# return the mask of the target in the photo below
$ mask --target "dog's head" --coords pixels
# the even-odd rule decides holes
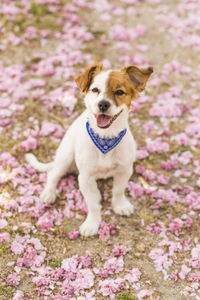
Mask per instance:
[[[115,120],[119,120],[128,114],[132,100],[137,98],[139,92],[143,91],[150,76],[153,71],[152,67],[141,69],[135,66],[129,66],[123,67],[120,71],[108,70],[103,69],[102,63],[96,63],[86,68],[84,72],[78,75],[75,79],[77,85],[85,95],[85,103],[88,110],[89,110],[96,122],[97,127],[104,129],[110,127]]]

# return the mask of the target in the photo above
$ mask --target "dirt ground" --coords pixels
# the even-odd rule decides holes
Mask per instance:
[[[200,43],[194,38],[194,43],[190,39],[191,35],[199,36],[200,31],[199,14],[200,9],[198,1],[175,0],[164,1],[158,0],[136,1],[43,1],[3,1],[0,14],[0,163],[0,299],[109,299],[113,297],[120,299],[182,300],[187,299],[200,299],[199,274],[200,261],[199,224],[200,197],[199,192],[199,133],[198,120],[200,116],[199,99],[200,86],[198,81],[200,73],[199,60]],[[103,61],[105,67],[120,68],[125,65],[153,65],[154,72],[145,92],[133,103],[130,115],[130,126],[137,143],[139,151],[148,151],[146,157],[139,156],[134,166],[134,171],[130,180],[134,185],[129,185],[126,192],[135,208],[134,213],[131,217],[121,217],[114,214],[110,208],[112,180],[100,181],[99,186],[103,196],[106,190],[108,200],[102,202],[102,218],[105,223],[115,225],[115,234],[109,236],[104,240],[100,235],[88,238],[69,239],[69,234],[73,229],[77,230],[85,217],[78,191],[78,185],[76,177],[72,188],[62,188],[55,204],[39,206],[39,196],[46,180],[45,175],[34,171],[25,161],[24,154],[31,151],[43,162],[51,161],[65,130],[84,109],[83,97],[76,88],[73,80],[74,76],[94,61]],[[93,263],[88,267],[94,275],[94,284],[89,288],[81,288],[76,293],[67,295],[63,292],[63,277],[46,284],[35,284],[33,280],[45,268],[57,269],[61,267],[63,260],[74,255],[83,256],[89,254]],[[106,279],[95,273],[95,268],[101,269],[116,245],[125,245],[129,250],[123,257],[124,263],[123,268],[118,272],[109,273],[107,279],[124,278],[129,269],[138,268],[142,274],[137,282],[126,281],[123,286],[107,294],[100,291],[100,281]],[[25,258],[27,245],[20,253],[12,245],[18,235],[28,239],[37,238],[45,248],[36,250],[38,255],[43,251],[47,254],[41,264],[36,265],[25,262],[20,265],[19,258]],[[72,208],[74,215],[70,218],[66,212],[66,204],[68,200],[79,203]],[[49,127],[40,133],[45,120],[59,126],[48,134]],[[162,249],[162,257],[159,262],[151,254],[154,249]],[[8,277],[13,273],[21,278],[19,284],[14,284]],[[45,229],[43,215],[52,220],[52,225]],[[175,162],[175,167],[162,167],[163,163],[170,164],[169,160]],[[123,28],[112,29],[118,24],[126,29],[123,34]],[[4,233],[9,233],[8,241],[3,239]],[[158,142],[151,150],[150,141]],[[141,291],[150,291],[149,295],[142,295]],[[168,146],[167,150],[162,150],[162,143]],[[59,88],[63,89],[55,94],[51,93]],[[44,80],[33,84],[33,79]],[[65,178],[62,184],[71,184]],[[184,274],[183,265],[189,268]],[[27,140],[31,137],[35,139],[31,142]],[[28,261],[36,259],[29,256]],[[14,7],[20,10],[16,13]],[[138,170],[144,168],[143,173]],[[162,103],[159,108],[156,104]]]

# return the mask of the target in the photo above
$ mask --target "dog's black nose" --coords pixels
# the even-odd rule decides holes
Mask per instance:
[[[102,112],[106,112],[110,106],[110,103],[109,102],[105,100],[101,100],[98,104],[99,110]]]

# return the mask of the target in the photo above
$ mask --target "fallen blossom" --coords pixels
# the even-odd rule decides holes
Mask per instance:
[[[7,281],[9,285],[14,286],[15,286],[19,285],[20,281],[20,277],[18,276],[14,273],[12,274],[11,274],[7,277]]]
[[[76,240],[79,236],[79,231],[78,231],[75,229],[73,230],[70,232],[69,231],[69,235],[68,233],[70,239],[72,240]]]
[[[171,232],[177,234],[175,235],[179,235],[179,234],[181,230],[183,225],[183,221],[181,219],[177,218],[173,219],[175,220],[170,221],[169,228]]]
[[[0,241],[1,243],[6,242],[8,242],[10,240],[11,236],[8,232],[2,232],[4,233],[0,233]]]
[[[191,268],[189,268],[185,265],[183,264],[181,268],[181,271],[179,273],[179,278],[181,279],[185,279],[186,275],[191,271]]]
[[[13,299],[12,297],[12,300],[23,300],[24,298],[24,293],[22,291],[18,290],[15,292]]]
[[[137,295],[139,299],[146,298],[152,295],[152,291],[146,290],[141,290]]]
[[[29,138],[18,145],[18,147],[22,149],[23,152],[27,152],[31,150],[33,150],[39,147],[40,146],[40,142],[38,141],[33,137],[29,137]]]
[[[114,256],[123,256],[130,250],[124,245],[118,245],[120,246],[115,245],[113,251]]]
[[[105,298],[105,296],[109,296],[111,299],[115,298],[115,296],[116,292],[120,291],[121,287],[122,287],[123,281],[121,278],[116,278],[118,279],[108,279],[99,282],[99,293],[103,295]]]
[[[137,268],[133,268],[133,269],[127,271],[129,272],[125,275],[124,279],[130,282],[131,283],[138,282],[140,279],[141,275],[141,271]]]
[[[8,223],[5,219],[4,219],[0,219],[0,229],[2,229],[9,224]]]
[[[115,233],[115,226],[112,224],[108,224],[105,222],[101,222],[98,232],[100,239],[104,241],[105,240],[106,240],[111,236],[109,235],[114,235]]]

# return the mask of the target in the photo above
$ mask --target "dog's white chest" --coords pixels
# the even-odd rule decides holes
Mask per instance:
[[[101,152],[94,144],[87,132],[85,124],[85,118],[83,114],[76,123],[73,130],[72,139],[76,138],[75,147],[75,154],[74,156],[76,165],[80,173],[87,174],[87,176],[92,176],[96,179],[112,177],[117,173],[120,172],[121,168],[127,168],[128,166],[132,166],[132,164],[135,159],[136,146],[133,137],[127,127],[127,132],[123,138],[117,146],[106,154],[101,153]]]
[[[97,159],[95,164],[92,166],[91,171],[92,175],[96,177],[97,178],[101,178],[106,179],[104,178],[112,177],[116,172],[119,166],[118,162],[117,164],[117,159],[111,155],[107,154],[102,157],[102,155],[99,155]]]

